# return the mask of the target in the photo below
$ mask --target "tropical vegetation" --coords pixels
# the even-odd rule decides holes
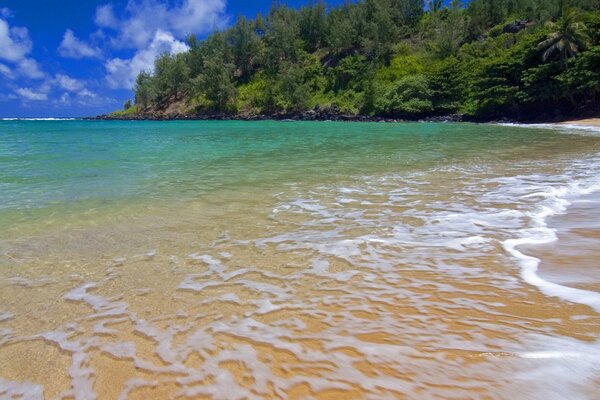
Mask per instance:
[[[376,116],[411,119],[440,115],[457,114],[479,120],[550,118],[598,113],[600,109],[600,0],[473,0],[469,1],[375,0],[360,0],[329,9],[323,1],[311,2],[298,10],[276,3],[265,16],[258,15],[252,21],[241,17],[227,30],[216,32],[201,40],[190,34],[187,42],[190,51],[174,55],[164,54],[157,59],[153,71],[140,72],[134,88],[135,101],[126,114],[195,115],[281,116],[330,110],[350,115]]]

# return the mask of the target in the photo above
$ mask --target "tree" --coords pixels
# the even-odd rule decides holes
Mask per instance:
[[[124,110],[129,110],[132,106],[132,102],[129,98],[124,104]]]
[[[434,15],[433,18],[432,41],[433,51],[438,58],[445,58],[455,54],[465,39],[466,33],[466,23],[461,6],[460,0],[452,0],[449,7]]]
[[[164,101],[173,96],[182,96],[189,80],[190,70],[186,63],[184,54],[171,55],[166,53],[158,57],[155,62],[155,70],[153,79],[156,89],[156,93],[159,101]]]
[[[399,116],[403,117],[410,116],[422,116],[433,111],[433,92],[425,75],[412,75],[401,78],[393,84],[379,101],[377,105],[380,113],[387,115]]]
[[[547,38],[538,45],[538,50],[544,51],[542,57],[545,63],[553,54],[558,53],[563,66],[567,68],[567,58],[574,57],[587,47],[589,40],[586,30],[586,26],[579,19],[577,12],[573,9],[564,7],[560,19],[556,22],[548,22],[547,26],[552,30],[548,35]]]
[[[272,72],[277,70],[282,63],[287,61],[296,62],[301,46],[301,42],[299,38],[299,22],[298,13],[289,7],[276,5],[270,11],[267,20],[267,24],[264,39],[267,50],[265,63]]]
[[[406,27],[405,33],[410,32],[413,27],[414,28],[424,13],[424,0],[391,0],[390,3],[394,20],[394,22],[398,25]]]
[[[262,52],[262,43],[259,37],[255,31],[254,23],[245,19],[244,17],[239,17],[235,25],[229,33],[229,43],[232,52],[234,66],[235,64],[236,74],[241,82],[247,82],[258,65]]]
[[[367,75],[364,92],[363,93],[363,98],[361,106],[361,112],[365,114],[372,114],[375,110],[376,106],[377,92],[377,86],[375,80],[375,73],[372,68]]]
[[[324,40],[326,27],[326,11],[325,3],[321,0],[314,4],[310,4],[306,7],[302,7],[300,11],[300,19],[299,23],[300,31],[300,35],[304,42],[306,51],[313,52],[319,47]]]
[[[190,77],[193,78],[200,74],[203,63],[203,56],[201,47],[203,42],[198,41],[194,34],[190,34],[186,41],[190,49],[186,54],[186,63],[188,66],[190,73]]]
[[[330,87],[333,92],[338,92],[346,89],[350,87],[357,90],[357,86],[362,81],[362,77],[366,76],[369,70],[369,64],[365,56],[361,55],[355,55],[342,59],[337,67],[330,68],[329,73]]]
[[[596,46],[585,52],[578,57],[570,61],[572,64],[568,70],[564,70],[556,79],[561,85],[564,93],[566,93],[572,104],[578,106],[580,105],[593,111],[598,109],[598,103],[600,99],[600,46]]]
[[[190,34],[187,40],[189,51],[176,55],[162,54],[155,62],[154,73],[140,72],[135,87],[135,103],[138,111],[160,113],[175,106],[186,112],[192,106],[199,112],[239,110],[245,114],[261,113],[300,112],[314,105],[336,104],[344,112],[417,118],[434,114],[460,113],[483,120],[494,118],[530,118],[541,115],[574,114],[600,109],[599,71],[600,21],[600,0],[428,0],[426,9],[423,0],[346,0],[342,6],[328,8],[323,0],[307,0],[308,4],[298,9],[275,4],[264,19],[259,13],[254,21],[241,17],[228,29],[210,34],[203,41]]]
[[[359,34],[362,51],[369,59],[380,59],[387,63],[392,55],[392,46],[399,37],[399,30],[397,21],[393,20],[398,11],[394,9],[393,4],[390,0],[367,0],[363,3],[359,3],[362,7],[358,9],[361,13],[360,17],[356,20],[360,22]]]
[[[287,111],[302,111],[306,109],[309,96],[309,88],[305,81],[305,72],[300,64],[287,63],[282,66],[283,70],[282,77],[280,94],[283,101],[282,107]]]
[[[353,47],[354,47],[357,41],[357,33],[352,18],[350,5],[344,5],[346,6],[332,10],[327,16],[326,42],[329,47],[331,53],[336,56],[342,54]]]
[[[134,86],[135,98],[135,102],[137,106],[138,104],[138,109],[142,110],[147,108],[155,101],[156,97],[156,89],[154,83],[153,77],[146,71],[142,71],[136,78],[136,82]]]
[[[434,13],[436,13],[441,10],[442,7],[444,2],[442,1],[444,0],[433,0],[429,1],[429,10]]]
[[[219,111],[228,111],[234,100],[237,92],[232,79],[234,66],[226,62],[222,59],[215,58],[206,60],[203,66],[203,71],[196,80],[196,87],[197,93],[204,94],[208,100],[212,103],[212,108]]]

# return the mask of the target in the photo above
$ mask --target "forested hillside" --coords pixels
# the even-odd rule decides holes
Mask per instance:
[[[267,15],[250,20],[240,17],[230,29],[212,34],[201,42],[192,35],[188,38],[189,51],[175,55],[164,54],[156,60],[154,71],[140,73],[135,86],[135,104],[120,115],[154,117],[184,117],[222,115],[242,116],[324,118],[337,114],[413,119],[442,115],[459,114],[471,119],[547,119],[600,113],[600,0],[472,0],[467,3],[455,0],[447,4],[441,0],[426,2],[415,0],[361,0],[336,8],[328,8],[324,2],[312,2],[299,9],[275,4]]]

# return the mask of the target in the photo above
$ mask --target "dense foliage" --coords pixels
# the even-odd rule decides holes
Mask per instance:
[[[265,17],[258,15],[253,21],[240,17],[232,27],[200,41],[192,35],[188,38],[189,51],[175,55],[164,54],[156,60],[154,71],[140,73],[135,86],[135,103],[139,112],[167,109],[177,103],[181,111],[188,114],[235,113],[245,115],[298,113],[310,110],[332,108],[346,113],[411,118],[457,113],[478,119],[551,117],[592,113],[600,106],[600,0],[472,0],[468,2],[432,0],[426,4],[421,0],[361,0],[330,9],[322,2],[312,3],[298,10],[276,4]]]

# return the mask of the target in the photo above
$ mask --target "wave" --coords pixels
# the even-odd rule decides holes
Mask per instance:
[[[600,178],[596,177],[573,182],[561,188],[551,189],[545,192],[538,192],[533,195],[545,198],[534,211],[529,213],[532,223],[532,227],[521,230],[519,237],[505,240],[502,245],[508,253],[517,259],[521,268],[521,276],[525,282],[537,287],[545,294],[549,296],[556,296],[568,301],[589,306],[600,313],[600,293],[570,287],[554,283],[541,278],[537,272],[541,259],[527,255],[519,250],[519,246],[546,244],[554,242],[558,240],[555,229],[550,228],[547,223],[547,219],[551,216],[566,212],[573,198],[579,197],[600,191]]]
[[[600,135],[600,127],[598,126],[587,125],[571,124],[542,123],[538,124],[531,124],[509,123],[500,123],[496,125],[502,126],[522,128],[526,128],[549,129],[555,130],[563,132],[575,132],[580,134],[585,132]]]
[[[9,118],[0,118],[0,121],[66,121],[79,120],[79,118],[56,118],[52,117],[38,118],[18,118],[13,117]]]
[[[402,214],[421,221],[417,226],[396,225],[391,235],[369,235],[340,241],[337,232],[332,236],[323,236],[321,232],[288,232],[273,238],[263,239],[261,244],[276,243],[288,250],[310,250],[344,259],[357,265],[357,258],[361,258],[362,266],[380,270],[389,263],[380,256],[387,255],[409,258],[407,252],[395,254],[390,249],[396,246],[406,247],[417,254],[426,249],[436,248],[461,252],[470,251],[472,255],[481,250],[485,251],[496,241],[511,256],[517,261],[523,281],[536,287],[548,296],[555,296],[570,302],[586,305],[600,313],[600,293],[570,287],[544,280],[537,272],[541,260],[519,250],[520,246],[546,244],[558,241],[556,230],[549,227],[547,221],[549,217],[566,212],[574,199],[600,191],[600,153],[566,166],[564,172],[557,174],[533,174],[496,177],[480,181],[476,178],[469,186],[467,197],[474,196],[475,203],[469,206],[459,201],[447,201],[428,204],[423,210],[405,209]],[[321,222],[325,226],[330,223],[343,221],[371,229],[375,226],[382,227],[402,215],[393,211],[382,212],[386,207],[404,205],[413,194],[409,188],[412,183],[396,177],[387,177],[380,182],[366,180],[362,187],[339,188],[333,208],[325,206],[319,201],[327,195],[319,192],[313,198],[297,198],[280,205],[273,210],[274,214],[289,212],[312,215],[315,219],[308,225],[314,226]],[[379,191],[382,196],[385,192],[381,186],[384,181],[397,188],[387,193],[389,199],[377,207],[381,214],[378,223],[364,219],[363,206],[369,207],[375,205],[362,198]],[[374,246],[378,249],[371,249],[366,258],[361,246]],[[488,184],[495,185],[496,189],[488,190],[480,187]]]

